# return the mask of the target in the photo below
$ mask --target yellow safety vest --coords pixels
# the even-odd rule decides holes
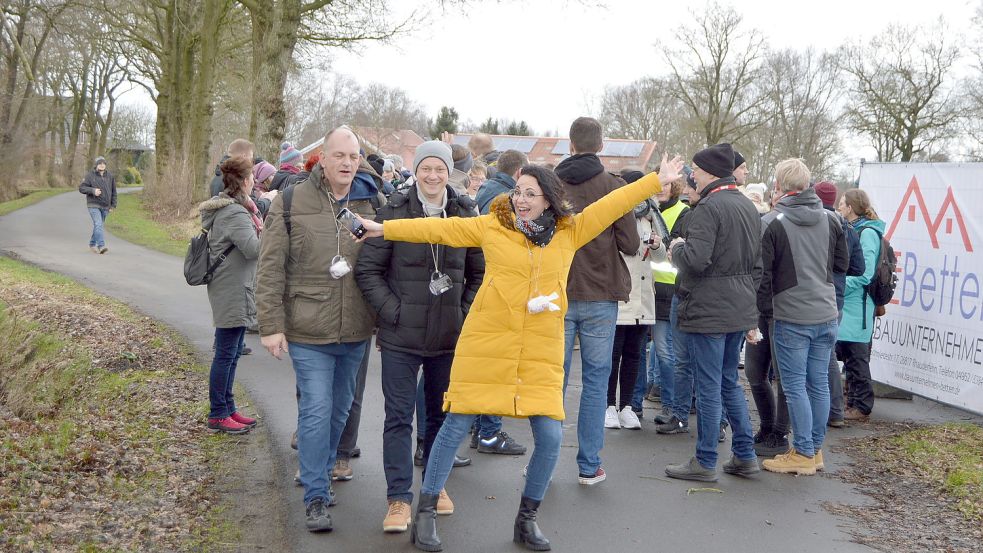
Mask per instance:
[[[669,284],[674,284],[676,280],[677,269],[668,261],[651,262],[654,282]],[[674,205],[661,213],[667,227],[671,232],[674,227],[680,215],[687,207],[682,201],[677,200]]]

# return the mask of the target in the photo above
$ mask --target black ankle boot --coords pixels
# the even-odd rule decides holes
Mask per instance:
[[[522,497],[514,528],[514,542],[523,544],[528,549],[535,551],[548,551],[551,549],[549,541],[541,532],[536,522],[537,512],[541,502],[526,497]]]
[[[438,552],[442,551],[442,544],[437,533],[436,524],[436,507],[439,495],[427,495],[421,493],[418,502],[418,507],[413,524],[411,532],[411,542],[420,550],[431,552]]]

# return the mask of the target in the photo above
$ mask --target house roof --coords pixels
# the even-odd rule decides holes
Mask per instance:
[[[491,135],[496,150],[501,151],[512,149],[525,153],[531,163],[551,163],[555,165],[570,155],[570,142],[568,138],[550,137],[536,137],[501,135]],[[602,163],[608,171],[616,172],[627,167],[645,168],[654,153],[656,144],[652,141],[621,139],[604,139],[604,148],[598,155]],[[472,134],[454,134],[453,143],[466,146]]]

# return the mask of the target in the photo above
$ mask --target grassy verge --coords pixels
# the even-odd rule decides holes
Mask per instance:
[[[133,243],[168,254],[183,257],[186,252],[189,240],[198,229],[197,221],[189,220],[167,223],[159,221],[144,207],[142,200],[142,192],[118,195],[117,207],[106,221],[106,228],[116,236]]]
[[[983,428],[969,423],[950,423],[941,426],[918,429],[899,434],[882,444],[878,454],[896,471],[926,481],[954,500],[957,508],[968,520],[983,524]]]
[[[54,188],[34,191],[18,199],[0,203],[0,216],[6,215],[19,209],[30,206],[43,200],[75,189],[71,188]]]
[[[238,530],[224,521],[214,474],[230,468],[225,464],[243,454],[239,440],[202,431],[207,412],[207,383],[205,367],[198,365],[190,347],[172,331],[117,302],[98,295],[69,279],[0,257],[0,518],[0,551],[214,550],[239,542]]]

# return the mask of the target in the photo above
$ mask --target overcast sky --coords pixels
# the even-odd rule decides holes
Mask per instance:
[[[691,18],[690,7],[703,7],[702,2],[606,0],[602,8],[564,0],[492,1],[474,0],[468,8],[433,12],[414,34],[402,37],[393,44],[368,45],[356,53],[336,53],[333,69],[352,76],[361,83],[382,82],[403,88],[433,115],[443,104],[455,107],[463,120],[479,122],[490,116],[527,121],[536,132],[556,131],[565,136],[571,120],[587,112],[606,85],[626,84],[642,76],[664,74],[668,71],[653,44],[660,38],[671,39],[673,30]],[[827,0],[823,1],[747,0],[736,3],[747,25],[759,28],[772,48],[808,48],[831,51],[849,39],[872,37],[893,22],[908,24],[930,23],[943,14],[953,33],[966,33],[979,0]],[[392,1],[393,18],[406,17],[420,2]]]

